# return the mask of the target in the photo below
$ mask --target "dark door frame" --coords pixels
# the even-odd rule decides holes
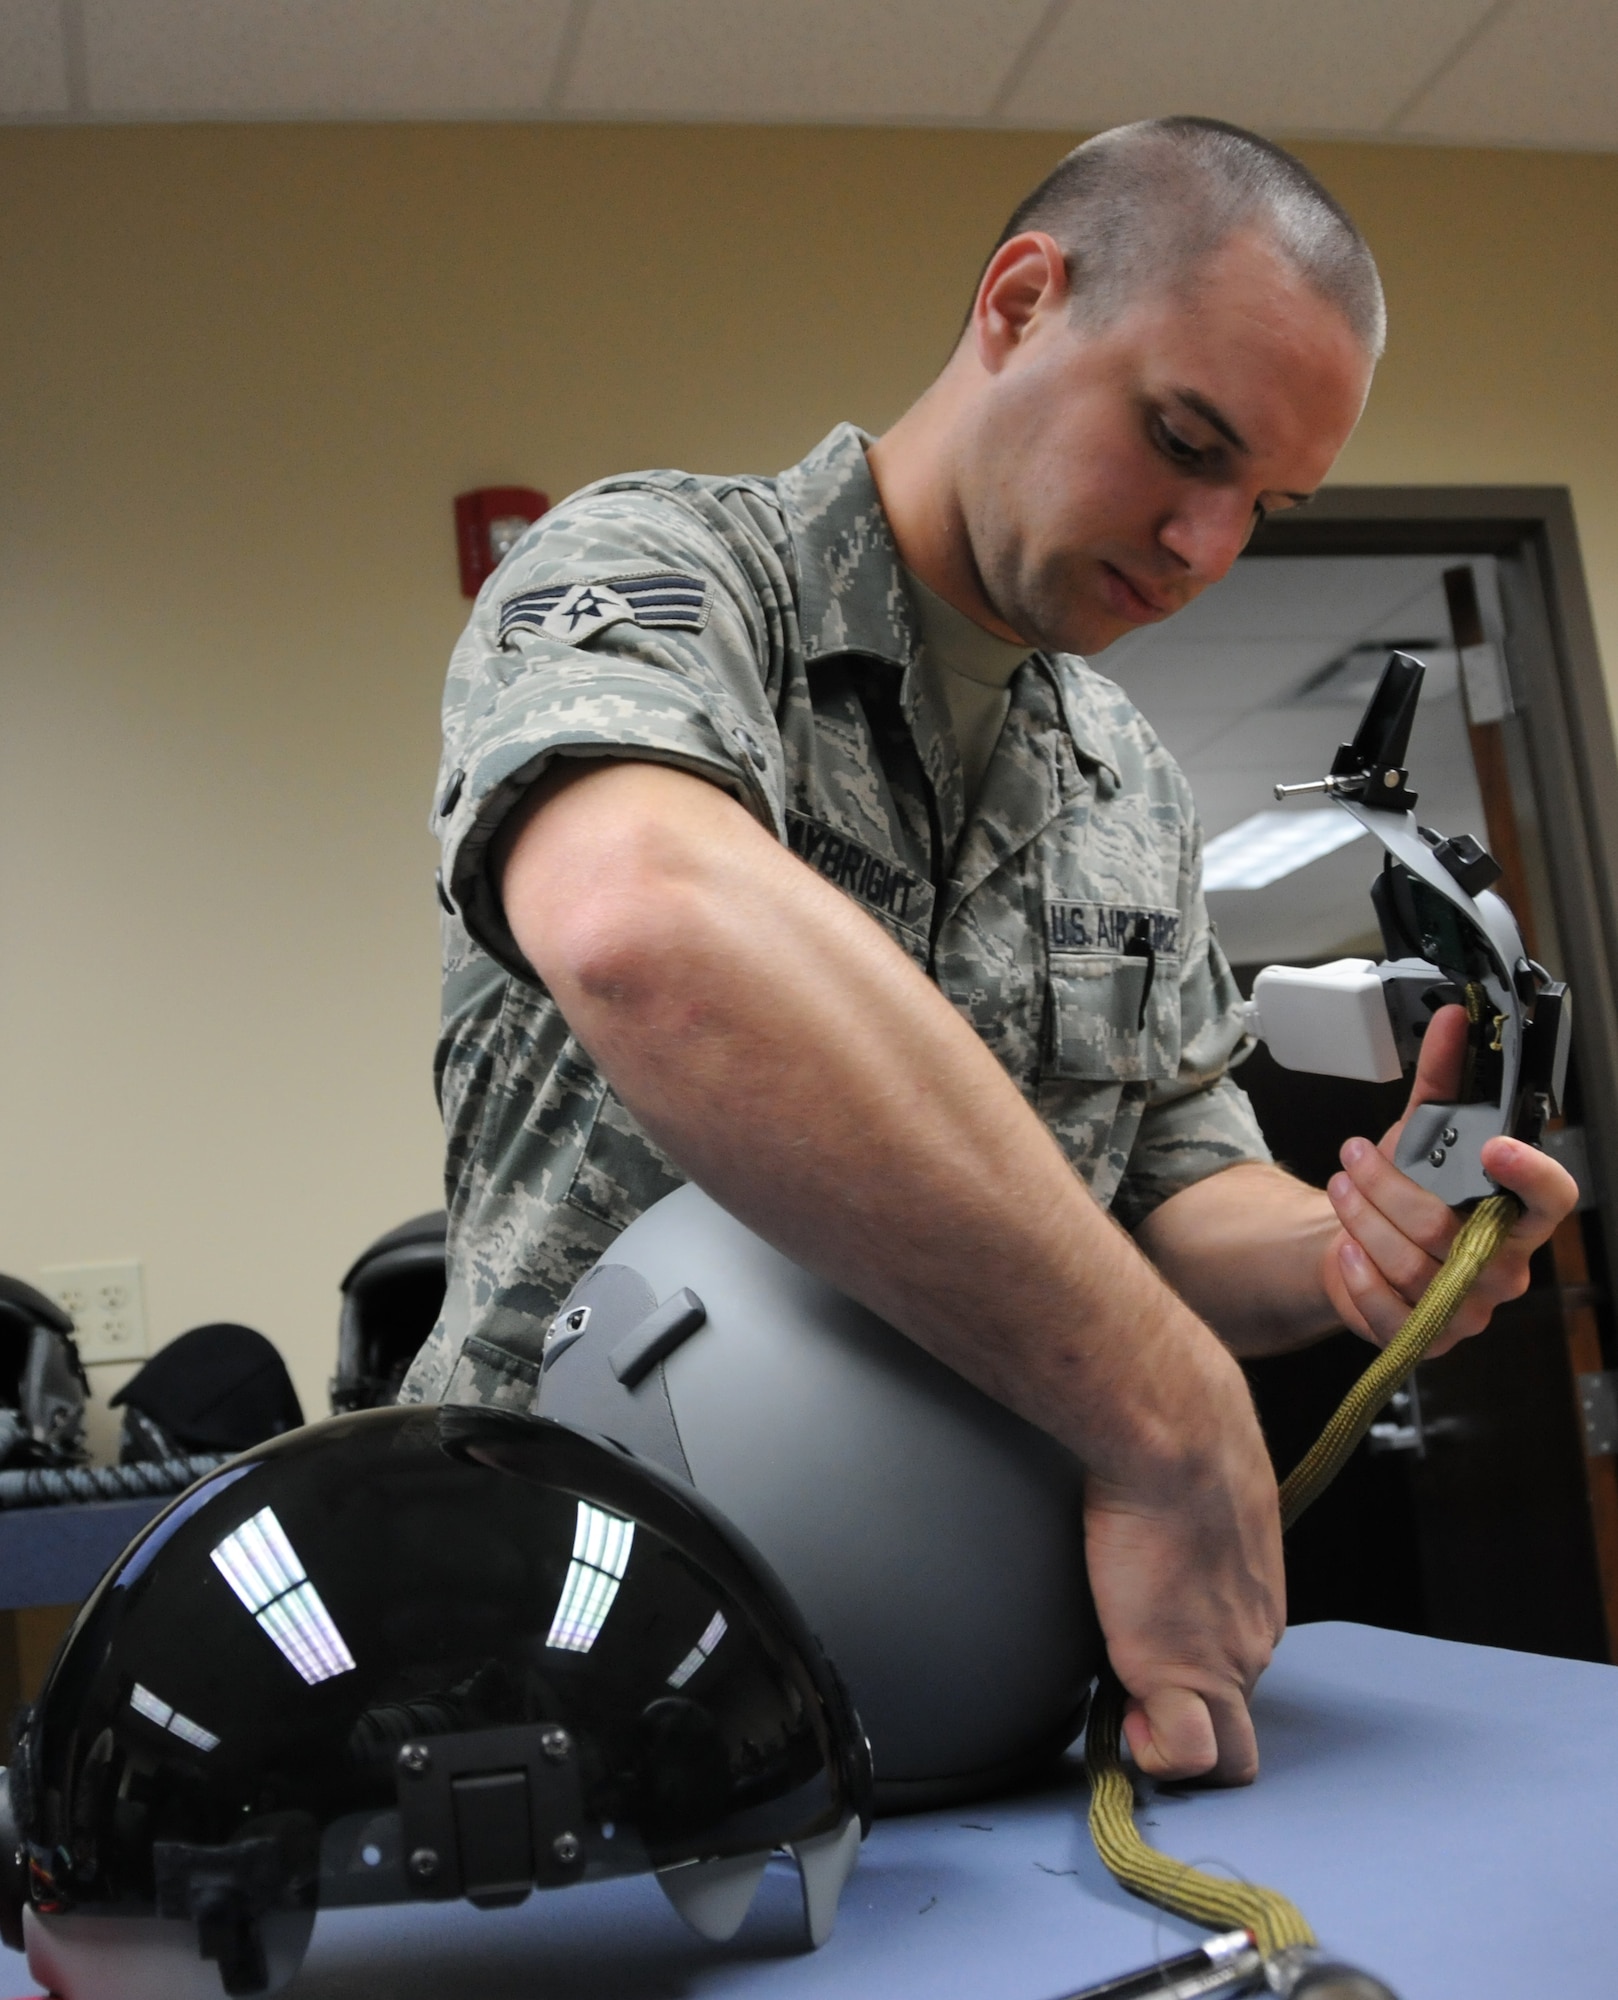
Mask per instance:
[[[1611,1270],[1618,1272],[1618,1211],[1613,1166],[1618,1160],[1618,881],[1607,857],[1618,862],[1618,754],[1569,491],[1557,486],[1343,486],[1324,488],[1306,508],[1270,518],[1254,537],[1250,553],[1266,555],[1489,555],[1522,563],[1536,588],[1509,597],[1507,667],[1522,724],[1548,867],[1548,886],[1566,975],[1574,992],[1574,1025],[1592,1181]]]

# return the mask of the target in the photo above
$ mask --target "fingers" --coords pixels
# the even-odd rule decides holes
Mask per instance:
[[[1189,1688],[1166,1687],[1141,1700],[1131,1699],[1125,1710],[1124,1735],[1137,1767],[1148,1777],[1167,1780],[1203,1777],[1230,1784],[1247,1784],[1258,1776],[1257,1738],[1245,1702],[1238,1700],[1211,1701]]]
[[[1343,1172],[1333,1177],[1326,1191],[1345,1234],[1335,1253],[1340,1288],[1358,1315],[1353,1329],[1385,1345],[1440,1268],[1460,1222],[1439,1196],[1417,1186],[1365,1139],[1351,1139],[1342,1147]],[[1344,1298],[1334,1300],[1341,1311]]]
[[[1429,1191],[1421,1188],[1392,1165],[1390,1155],[1397,1130],[1379,1148],[1362,1139],[1349,1140],[1342,1149],[1343,1169],[1326,1189],[1343,1233],[1328,1254],[1325,1267],[1327,1290],[1346,1325],[1382,1346],[1394,1336],[1440,1267],[1459,1228],[1459,1218]],[[1483,1148],[1482,1165],[1493,1180],[1519,1197],[1524,1210],[1441,1341],[1430,1350],[1434,1358],[1487,1324],[1495,1306],[1522,1294],[1529,1282],[1529,1259],[1576,1203],[1578,1189],[1563,1167],[1536,1148],[1500,1137]]]

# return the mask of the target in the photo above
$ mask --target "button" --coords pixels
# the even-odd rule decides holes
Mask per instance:
[[[451,775],[446,785],[438,806],[438,816],[442,818],[448,816],[454,809],[462,794],[465,778],[465,770],[458,770]]]
[[[756,769],[762,772],[768,768],[768,759],[763,749],[750,731],[743,727],[738,727],[733,731],[735,739]]]

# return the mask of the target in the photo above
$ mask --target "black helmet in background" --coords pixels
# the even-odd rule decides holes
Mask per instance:
[[[869,1761],[847,1697],[781,1586],[746,1543],[690,1490],[596,1438],[504,1411],[414,1409],[367,1412],[316,1424],[231,1462],[180,1498],[115,1565],[79,1615],[19,1736],[10,1770],[5,1933],[25,1938],[33,1973],[67,2000],[208,2000],[276,1991],[294,1975],[320,1907],[458,1898],[491,1907],[583,1880],[653,1870],[677,1910],[706,1937],[726,1938],[740,1925],[771,1849],[787,1845],[798,1858],[811,1937],[824,1939],[869,1817]]]
[[[73,1320],[60,1306],[21,1280],[0,1273],[0,1464],[10,1467],[67,1466],[84,1461],[84,1428],[88,1381],[76,1345]]]
[[[267,1337],[253,1328],[228,1321],[193,1327],[159,1349],[108,1402],[123,1411],[120,1463],[158,1461],[204,1452],[235,1453],[302,1426],[303,1413],[285,1361]]]
[[[571,1293],[548,1330],[535,1328],[538,1412],[604,1435],[686,1477],[763,1553],[844,1675],[870,1738],[880,1810],[933,1806],[1005,1788],[1072,1742],[1103,1656],[1085,1571],[1082,1465],[1056,1442],[976,1389],[872,1314],[783,1256],[690,1184],[665,1197],[633,1222]]]
[[[382,1235],[357,1258],[342,1278],[337,1367],[331,1385],[331,1402],[334,1413],[392,1405],[405,1374],[436,1322],[445,1296],[446,1212],[437,1210],[413,1218]]]

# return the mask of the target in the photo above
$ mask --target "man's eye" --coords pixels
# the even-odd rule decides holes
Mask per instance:
[[[1159,450],[1174,464],[1186,469],[1200,469],[1206,461],[1207,454],[1171,428],[1161,417],[1155,417],[1152,426],[1153,439]]]

